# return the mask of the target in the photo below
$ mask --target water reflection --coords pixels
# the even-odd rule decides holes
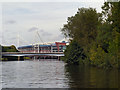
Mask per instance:
[[[46,59],[38,61],[39,60],[32,61],[34,60],[28,61],[18,61],[2,62],[2,87],[5,88],[117,88],[118,86],[118,74],[120,74],[120,72],[117,71],[119,70],[109,70],[107,71],[105,70],[92,67],[79,66],[69,65],[71,66],[64,65],[66,64],[62,61],[54,60],[44,60]]]
[[[54,60],[50,60],[46,59],[48,60],[39,60],[41,61],[36,60],[32,61],[34,60],[28,61],[17,61],[3,62],[2,67],[2,87],[5,88],[68,88],[68,83],[67,85],[68,79],[65,77],[64,68],[65,63],[62,61]]]
[[[69,84],[70,88],[118,88],[118,70],[106,70],[108,71],[101,69],[99,69],[94,67],[90,67],[78,66],[71,65],[69,66],[65,66],[66,71],[66,75],[68,79],[69,77]]]

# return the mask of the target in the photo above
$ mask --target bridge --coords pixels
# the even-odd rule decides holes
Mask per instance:
[[[2,52],[2,56],[64,56],[64,53],[62,52],[54,52],[50,53],[52,52],[48,53],[49,52],[45,53],[38,53],[28,52],[30,53],[26,52],[28,53],[22,52]]]
[[[10,56],[18,57],[18,61],[20,57],[28,57],[33,58],[33,57],[37,58],[48,57],[52,58],[51,57],[55,58],[53,57],[57,58],[58,56],[58,58],[62,56],[64,56],[64,55],[63,51],[64,52],[66,48],[66,44],[69,43],[64,41],[58,42],[56,42],[52,43],[54,42],[49,43],[51,42],[45,43],[44,43],[40,36],[40,34],[38,33],[38,29],[36,32],[37,35],[34,35],[39,37],[39,39],[38,41],[37,39],[38,42],[40,40],[41,41],[42,43],[37,42],[36,44],[32,44],[22,45],[20,47],[19,43],[20,45],[20,36],[18,35],[18,48],[17,48],[19,52],[2,52],[2,56],[5,57],[12,57]],[[24,39],[21,40],[24,41]],[[35,42],[36,40],[34,40]]]
[[[18,57],[18,60],[20,60],[20,57],[25,57],[25,56],[29,57],[33,57],[35,59],[37,57],[43,56],[45,58],[46,57],[50,57],[48,56],[53,57],[54,57],[54,56],[58,58],[59,60],[60,58],[60,57],[64,56],[64,53],[62,52],[55,52],[49,53],[51,52],[47,53],[49,52],[45,53],[40,53],[26,52],[2,52],[2,56],[4,57],[8,56],[12,56],[16,57],[14,56]]]

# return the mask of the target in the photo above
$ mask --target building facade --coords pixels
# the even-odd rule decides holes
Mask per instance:
[[[56,42],[51,44],[44,44],[46,45],[42,44],[30,45],[18,47],[18,50],[21,52],[30,52],[33,53],[31,52],[38,53],[43,53],[48,52],[46,53],[57,52],[64,52],[64,51],[66,48],[66,42],[64,41],[60,42]]]

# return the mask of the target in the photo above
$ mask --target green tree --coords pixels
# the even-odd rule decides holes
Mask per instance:
[[[107,23],[111,24],[112,29],[111,38],[113,38],[109,41],[109,45],[108,49],[109,53],[108,53],[111,58],[110,57],[110,61],[114,67],[115,66],[116,66],[120,68],[120,1],[118,2],[105,2],[103,8],[102,6],[103,10],[103,16],[106,16],[107,17],[106,20]]]
[[[88,53],[93,42],[95,42],[97,34],[97,30],[99,23],[100,25],[101,19],[101,14],[96,12],[98,11],[94,10],[96,9],[91,8],[79,8],[77,13],[73,16],[72,17],[68,17],[68,19],[67,24],[65,24],[61,31],[62,31],[63,34],[67,37],[73,38],[73,42],[74,40],[78,43],[79,47],[80,45],[81,47],[85,53],[87,57],[89,57],[89,53]],[[76,56],[75,51],[72,57]],[[78,46],[73,46],[72,49],[76,49],[74,48]],[[68,55],[66,54],[70,52],[68,52],[64,55]],[[71,44],[70,46],[72,46]]]
[[[18,51],[14,45],[10,45],[12,46],[2,46],[2,52],[18,52]]]
[[[70,37],[76,40],[77,40],[77,41],[83,48],[87,55],[87,52],[89,52],[89,49],[93,41],[95,41],[97,34],[97,28],[99,27],[97,27],[101,21],[101,14],[96,12],[96,10],[92,8],[79,8],[77,13],[73,16],[72,17],[68,17],[67,25],[66,23],[61,31],[66,37]]]
[[[67,37],[69,37],[73,39],[73,43],[72,41],[65,52],[65,57],[69,59],[68,62],[77,62],[82,61],[80,57],[80,60],[79,57],[83,55],[77,53],[82,50],[83,50],[84,53],[87,58],[88,59],[83,58],[86,59],[83,61],[87,61],[87,60],[93,65],[103,67],[116,67],[120,68],[120,1],[118,2],[105,2],[103,6],[102,7],[103,10],[102,13],[97,13],[95,9],[89,8],[82,8],[78,9],[78,12],[73,16],[68,18],[67,24],[65,24],[61,31]],[[80,46],[80,48],[77,47]],[[69,58],[71,57],[72,59]],[[75,44],[76,43],[78,44]]]
[[[99,19],[100,14],[97,13],[95,9],[89,8],[90,9],[84,8],[79,8],[77,14],[74,15],[76,16],[68,17],[68,19],[67,24],[65,24],[62,30],[61,30],[65,36],[67,36],[80,41],[81,42],[83,42],[80,44],[86,45],[86,43],[90,43],[93,39],[94,40],[96,36],[96,32],[97,26],[99,22],[100,18]]]
[[[64,55],[65,53],[65,55],[64,59],[66,63],[67,62],[69,64],[77,64],[82,63],[86,56],[85,55],[83,51],[83,50],[78,43],[78,41],[77,43],[74,39],[70,44],[65,51]]]

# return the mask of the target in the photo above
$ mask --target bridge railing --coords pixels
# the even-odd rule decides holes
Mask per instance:
[[[53,54],[51,53],[56,54],[63,54],[63,52],[2,52],[2,54],[23,54],[21,53],[25,54],[24,53],[30,54],[28,53],[32,54],[33,53],[38,53],[36,54],[41,53],[46,53],[44,54],[49,53]]]

